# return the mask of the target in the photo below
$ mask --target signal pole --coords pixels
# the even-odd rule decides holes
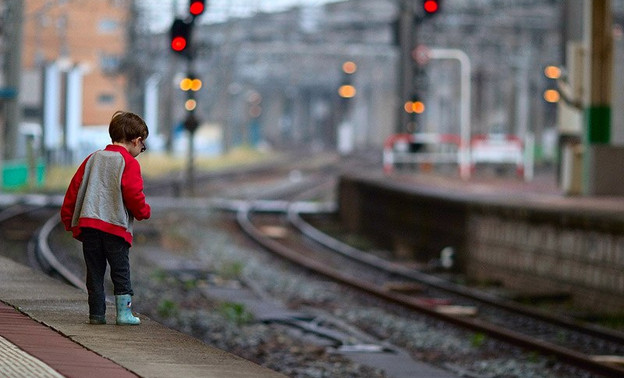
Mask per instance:
[[[611,110],[613,54],[611,0],[584,0],[584,43],[586,51],[584,59],[584,71],[583,75],[584,83],[583,101],[585,125],[583,139],[586,151],[583,158],[583,190],[585,194],[593,195],[600,194],[624,194],[624,186],[620,181],[606,178],[618,177],[613,173],[620,169],[620,157],[624,156],[624,150],[614,148],[611,144]]]
[[[404,109],[404,104],[411,96],[413,77],[413,65],[411,52],[415,45],[414,10],[413,1],[407,0],[401,0],[398,21],[398,42],[400,50],[398,81],[397,85],[398,91],[398,100],[397,109],[398,113],[397,122],[395,133],[402,133],[406,131],[405,128],[409,121],[409,115]]]
[[[357,70],[357,64],[352,61],[347,61],[343,63],[341,70],[342,72],[342,82],[338,89],[340,117],[340,123],[338,129],[338,150],[341,154],[345,155],[353,151],[353,136],[354,134],[353,125],[351,121],[352,103],[353,99],[356,95],[357,91],[355,85],[353,77]]]
[[[193,72],[193,64],[195,56],[195,50],[192,45],[192,33],[196,18],[200,16],[204,12],[206,7],[206,0],[189,0],[189,4],[188,9],[189,13],[188,17],[184,20],[176,18],[173,23],[170,30],[170,46],[173,52],[180,55],[186,59],[187,64],[186,71],[187,69],[186,77],[180,85],[181,89],[187,92],[184,106],[186,111],[186,117],[183,123],[189,134],[187,173],[186,177],[188,193],[192,196],[194,195],[194,183],[195,179],[194,162],[194,137],[196,129],[200,123],[195,114],[197,103],[195,96],[195,92],[201,88],[201,82]]]
[[[415,99],[419,99],[422,95],[418,92],[426,86],[426,78],[421,67],[414,64],[414,52],[418,41],[417,34],[417,27],[425,20],[438,14],[441,7],[441,0],[402,0],[400,4],[400,9],[398,19],[398,27],[397,34],[400,50],[398,82],[398,92],[399,100],[397,106],[398,111],[397,124],[395,132],[400,133],[416,130],[408,130],[408,125],[415,123],[412,118],[417,117],[415,113],[406,111],[406,103],[413,103]]]

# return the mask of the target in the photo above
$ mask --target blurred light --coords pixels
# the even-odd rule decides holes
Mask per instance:
[[[404,105],[404,110],[408,113],[413,114],[411,113],[422,114],[425,110],[425,106],[423,102],[421,101],[406,101]]]
[[[423,3],[423,8],[427,15],[434,15],[439,9],[439,0],[424,0]]]
[[[191,80],[191,83],[190,90],[195,91],[196,91],[200,90],[202,86],[202,81],[199,79],[195,78]]]
[[[202,82],[200,79],[194,78],[187,78],[189,77],[182,79],[180,83],[180,89],[184,91],[196,91],[200,90],[202,86]]]
[[[424,112],[425,108],[425,106],[423,102],[419,101],[415,101],[412,105],[412,109],[414,113],[421,114]]]
[[[187,42],[186,38],[180,36],[172,38],[171,47],[173,50],[177,52],[181,52],[186,48]]]
[[[192,84],[192,80],[189,78],[185,78],[180,81],[180,89],[184,91],[186,91],[190,90]]]
[[[343,63],[342,68],[344,73],[345,72],[347,74],[352,74],[356,72],[357,70],[357,66],[354,62],[350,61],[346,61],[348,62]]]
[[[205,0],[190,0],[189,11],[193,16],[198,16],[202,14],[204,12],[205,8]]]
[[[256,91],[250,91],[247,96],[247,101],[252,104],[259,104],[262,102],[262,98],[261,94]]]
[[[338,93],[340,97],[345,98],[353,98],[356,94],[356,90],[354,86],[352,85],[343,85],[339,87]]]
[[[410,113],[414,112],[413,111],[413,105],[411,101],[407,101],[406,103],[405,101],[404,108],[405,112]]]
[[[561,70],[559,67],[550,65],[552,66],[548,66],[544,69],[544,73],[547,78],[552,79],[559,79],[561,76]]]
[[[557,90],[551,89],[549,89],[545,91],[543,96],[545,100],[546,101],[550,103],[555,103],[559,101],[560,99],[560,94]]]
[[[196,100],[192,99],[188,99],[185,103],[185,109],[188,111],[192,111],[196,108],[197,104]]]

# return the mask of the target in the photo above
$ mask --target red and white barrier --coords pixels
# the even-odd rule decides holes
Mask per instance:
[[[383,154],[383,160],[384,172],[391,173],[396,163],[456,163],[460,165],[460,172],[467,171],[469,167],[468,166],[462,171],[461,167],[465,165],[461,155],[463,146],[460,136],[453,134],[415,133],[414,134],[404,133],[392,135],[385,140]],[[410,152],[409,149],[410,144],[423,144],[423,151]],[[448,151],[443,151],[445,145]]]
[[[475,170],[477,164],[483,163],[494,164],[515,164],[517,175],[527,181],[533,179],[533,161],[532,157],[533,143],[532,135],[527,135],[526,142],[514,135],[475,135],[469,143],[462,143],[461,137],[455,134],[414,133],[416,134],[401,133],[392,135],[385,140],[383,154],[383,165],[385,173],[391,173],[396,163],[428,163],[432,164],[443,163],[458,163],[460,176],[464,179],[468,179]],[[410,152],[410,145],[415,143],[423,144],[423,150],[414,152]]]
[[[470,150],[470,168],[472,173],[476,169],[476,165],[480,163],[499,164],[512,164],[516,166],[516,172],[518,176],[527,179],[525,168],[525,147],[523,142],[519,137],[512,135],[476,135],[471,139]]]

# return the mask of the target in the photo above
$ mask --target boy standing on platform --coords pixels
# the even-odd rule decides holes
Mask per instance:
[[[129,112],[117,111],[112,117],[108,130],[112,141],[105,149],[94,152],[84,160],[73,177],[67,190],[61,210],[61,218],[66,230],[71,231],[74,237],[82,242],[84,258],[87,270],[86,285],[88,293],[89,324],[106,324],[105,313],[106,309],[104,285],[104,277],[108,261],[116,302],[116,325],[140,325],[140,319],[131,313],[131,299],[133,292],[130,278],[129,251],[133,241],[132,227],[134,219],[141,220],[150,218],[151,208],[146,202],[143,190],[143,183],[139,163],[135,158],[146,149],[144,142],[149,133],[147,126],[141,117]]]

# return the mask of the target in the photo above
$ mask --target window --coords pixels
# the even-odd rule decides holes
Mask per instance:
[[[98,100],[97,100],[99,105],[109,105],[114,104],[115,100],[115,98],[114,94],[106,93],[102,93],[98,95]]]
[[[102,19],[100,20],[99,20],[97,29],[100,34],[111,34],[119,30],[119,22],[115,20],[111,19]]]
[[[117,55],[109,54],[100,51],[99,56],[99,66],[103,73],[108,74],[114,74],[118,72],[120,68],[121,64],[121,57]]]

